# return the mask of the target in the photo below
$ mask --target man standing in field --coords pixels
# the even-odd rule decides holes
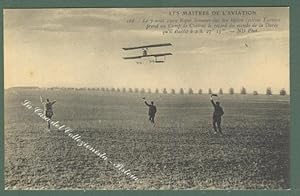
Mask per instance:
[[[54,113],[53,112],[52,105],[57,101],[55,100],[51,102],[50,101],[47,97],[46,101],[43,101],[42,95],[41,97],[40,95],[40,100],[41,102],[44,106],[44,113],[47,118],[51,119]],[[47,121],[48,128],[50,131],[50,121]]]
[[[213,119],[213,127],[216,134],[217,132],[217,127],[219,131],[222,135],[221,122],[221,118],[224,113],[223,109],[220,105],[220,102],[216,102],[216,104],[213,99],[213,96],[217,96],[218,95],[212,94],[210,98],[212,104],[214,108]]]
[[[144,103],[149,107],[148,116],[149,114],[149,119],[153,124],[154,122],[154,120],[156,112],[157,111],[156,106],[155,106],[153,101],[151,101],[151,104],[148,104],[147,101],[144,101]],[[145,100],[145,96],[143,99]]]

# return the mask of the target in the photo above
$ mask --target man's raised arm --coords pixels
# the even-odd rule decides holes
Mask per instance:
[[[215,108],[216,105],[212,97],[212,95],[210,98],[211,102]]]
[[[143,102],[148,106],[149,106],[151,105],[146,102],[148,101]]]

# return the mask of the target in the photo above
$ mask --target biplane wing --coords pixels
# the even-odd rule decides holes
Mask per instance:
[[[157,54],[152,54],[146,55],[150,57],[151,56],[157,57],[161,56],[165,56],[172,55],[172,53],[161,53]],[[143,57],[144,57],[144,56],[143,55]]]
[[[145,56],[135,56],[131,57],[123,57],[123,59],[138,59],[143,57]]]
[[[171,45],[173,44],[169,43],[164,43],[166,44],[158,44],[148,45],[136,47],[124,48],[122,49],[124,50],[128,50],[141,49],[155,47],[172,46]]]
[[[137,59],[147,57],[156,57],[165,56],[172,55],[172,53],[161,53],[157,54],[152,54],[140,56],[125,57],[122,58],[125,59]]]

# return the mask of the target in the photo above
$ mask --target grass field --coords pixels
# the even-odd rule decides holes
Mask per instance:
[[[289,188],[289,145],[290,107],[289,96],[221,95],[220,100],[225,112],[223,123],[224,135],[213,135],[211,121],[213,109],[209,100],[209,95],[179,95],[111,93],[98,91],[88,91],[5,90],[5,189],[12,189],[276,189]],[[77,146],[75,142],[62,131],[56,130],[46,131],[46,122],[20,104],[26,99],[30,100],[34,106],[40,106],[39,95],[57,100],[54,109],[55,114],[53,118],[72,128],[86,141],[101,151],[106,153],[108,158],[115,163],[121,163],[140,179],[134,181],[85,148]],[[149,123],[147,113],[148,108],[141,102],[144,95],[155,102],[158,110],[156,118],[157,123],[155,128]]]

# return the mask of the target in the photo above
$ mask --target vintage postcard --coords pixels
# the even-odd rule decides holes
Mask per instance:
[[[95,8],[3,9],[4,55],[4,178],[5,190],[217,190],[290,189],[290,54],[289,7],[170,7],[166,8]]]

